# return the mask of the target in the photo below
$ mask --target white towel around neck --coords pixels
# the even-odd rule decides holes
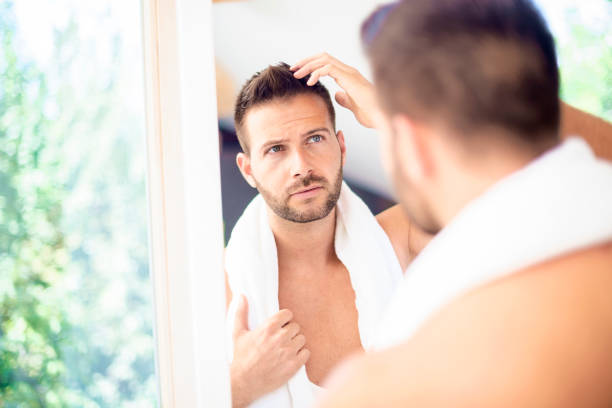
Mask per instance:
[[[358,312],[358,325],[361,341],[365,349],[371,348],[376,328],[391,296],[402,278],[402,271],[389,239],[365,204],[343,182],[336,210],[335,250],[338,257],[347,269],[355,295],[356,308]],[[275,240],[269,225],[267,207],[262,197],[258,195],[252,200],[235,226],[225,252],[225,267],[233,297],[228,313],[227,332],[230,354],[232,349],[231,336],[239,294],[245,294],[249,307],[249,329],[257,328],[270,317],[279,311],[278,290],[278,264]],[[279,408],[292,407],[309,407],[314,403],[316,386],[309,381],[303,366],[287,384],[257,400],[250,406]]]
[[[381,322],[375,343],[377,349],[392,346],[410,338],[431,315],[456,298],[474,288],[543,261],[574,251],[612,240],[612,164],[595,158],[589,147],[581,138],[571,138],[497,183],[463,209],[429,244],[410,265]]]

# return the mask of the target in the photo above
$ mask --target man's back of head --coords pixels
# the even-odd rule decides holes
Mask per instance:
[[[386,160],[391,168],[397,195],[408,213],[418,226],[431,233],[439,231],[467,204],[495,183],[526,164],[558,142],[560,107],[558,96],[559,78],[553,39],[541,15],[529,0],[404,0],[384,6],[373,13],[362,26],[362,39],[372,67],[378,97],[383,113],[379,126],[384,134]]]
[[[362,39],[372,64],[375,81],[383,109],[389,114],[403,113],[415,120],[441,124],[456,137],[462,137],[466,143],[476,134],[502,134],[514,138],[517,142],[537,145],[550,144],[552,139],[556,139],[559,123],[559,78],[553,38],[540,14],[529,0],[448,0],[428,1],[406,0],[385,6],[373,14],[362,26]]]

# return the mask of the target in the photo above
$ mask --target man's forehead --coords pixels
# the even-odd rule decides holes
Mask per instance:
[[[281,137],[288,138],[300,135],[317,128],[326,128],[332,131],[332,126],[326,104],[319,96],[306,94],[294,96],[287,98],[278,98],[254,107],[247,113],[245,120],[245,127],[253,146],[264,143],[269,139]]]

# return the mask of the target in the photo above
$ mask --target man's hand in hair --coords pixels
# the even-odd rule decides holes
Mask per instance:
[[[335,94],[336,101],[342,106],[352,111],[358,121],[364,126],[370,128],[375,127],[375,121],[379,111],[376,101],[374,89],[373,85],[356,69],[343,63],[326,53],[316,55],[306,58],[295,64],[291,68],[296,78],[302,78],[310,74],[308,85],[314,85],[322,76],[331,76],[343,90]]]

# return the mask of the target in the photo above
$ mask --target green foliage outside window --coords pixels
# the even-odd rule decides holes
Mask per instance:
[[[10,1],[0,4],[0,407],[139,407],[156,405],[156,385],[153,352],[151,287],[148,275],[143,118],[126,109],[122,100],[121,41],[119,35],[112,38],[109,64],[100,68],[101,74],[80,76],[81,82],[69,80],[89,65],[80,54],[88,52],[79,41],[79,22],[72,20],[63,31],[55,31],[52,69],[42,69],[20,52],[14,6]],[[89,61],[93,70],[98,61]]]
[[[555,37],[561,76],[561,96],[563,100],[581,109],[612,122],[612,28],[612,0],[590,0],[586,2],[580,2],[576,0],[536,0],[548,21]]]

